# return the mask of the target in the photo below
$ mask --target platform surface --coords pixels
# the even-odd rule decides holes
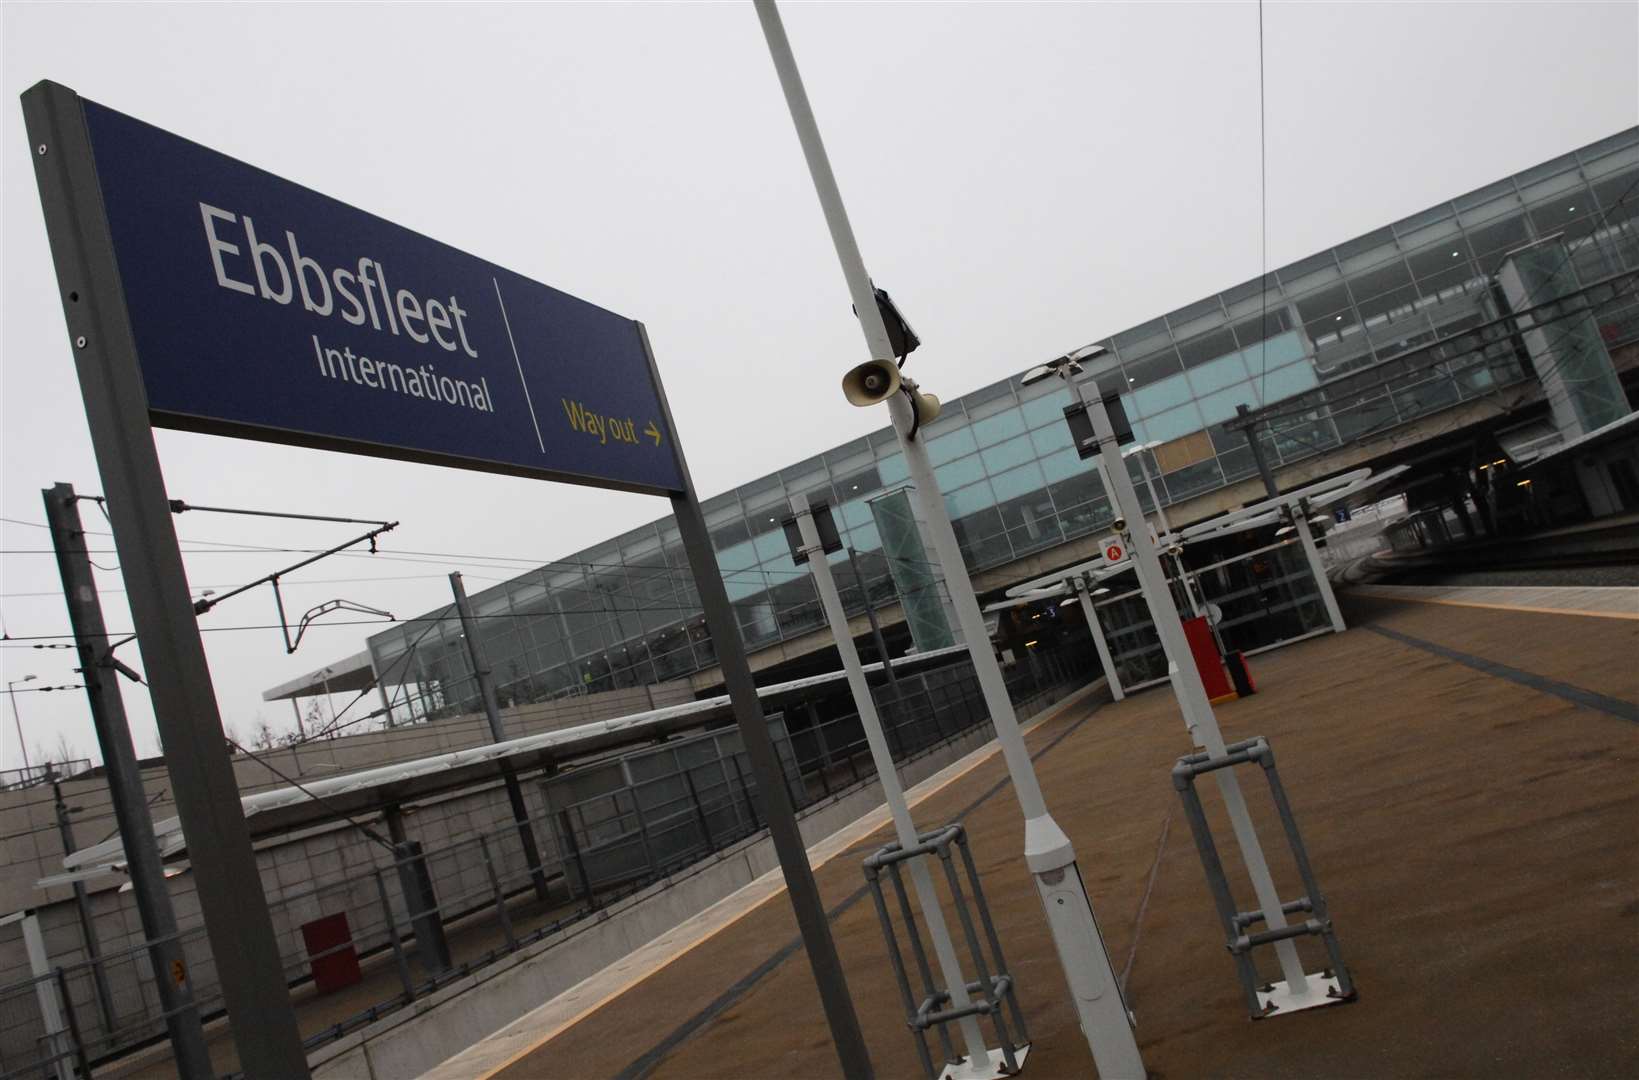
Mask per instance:
[[[1051,810],[1071,836],[1116,968],[1127,971],[1141,1050],[1152,1074],[1166,1077],[1639,1076],[1639,868],[1633,830],[1639,819],[1639,724],[1623,713],[1639,711],[1639,621],[1343,595],[1349,632],[1313,639],[1256,659],[1259,694],[1217,710],[1226,738],[1269,736],[1361,995],[1359,1002],[1260,1024],[1249,1021],[1167,770],[1189,747],[1169,691],[1158,687],[1116,705],[1068,710],[1029,737]],[[547,1076],[701,1078],[837,1075],[836,1061],[785,895],[779,891],[696,946],[481,1074],[519,1080]],[[919,807],[919,825],[964,818],[1029,1023],[1033,1047],[1027,1076],[1093,1075],[1020,853],[1022,824],[1000,761],[993,757]],[[822,866],[817,874],[878,1076],[912,1077],[918,1069],[858,860],[884,840],[877,833]],[[1251,774],[1244,782],[1282,890],[1296,888],[1263,788]],[[1211,795],[1208,801],[1233,876],[1234,848]],[[1315,943],[1301,943],[1309,967],[1321,966]]]

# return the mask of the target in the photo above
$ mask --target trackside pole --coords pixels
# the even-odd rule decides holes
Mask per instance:
[[[1025,821],[1025,855],[1037,886],[1084,1034],[1103,1080],[1141,1078],[1146,1074],[1132,1031],[1131,1022],[1083,886],[1070,841],[1048,813],[936,481],[922,441],[909,439],[913,408],[901,393],[889,398],[890,412],[937,558],[943,568],[956,617],[970,654]],[[756,0],[755,6],[872,359],[893,362],[891,345],[774,0]]]
[[[1213,758],[1225,756],[1225,744],[1186,639],[1177,610],[1128,473],[1121,456],[1114,430],[1101,399],[1089,381],[1074,385],[1092,421],[1107,489],[1120,515],[1129,522],[1125,536],[1157,632],[1170,663],[1172,685],[1192,739]],[[1222,768],[1214,774],[1251,882],[1269,931],[1287,927],[1279,897],[1234,771]],[[1290,999],[1300,1000],[1311,992],[1294,943],[1288,939],[1274,943]]]
[[[792,495],[790,504],[795,514],[807,559],[847,677],[900,846],[907,851],[917,847],[920,842],[848,625],[848,621],[805,494]],[[959,959],[924,857],[907,860],[911,878],[933,944],[936,960],[954,1011],[968,1008],[971,1003]],[[967,1067],[949,1076],[993,1076],[989,1053],[975,1016],[963,1016],[958,1023],[968,1054]]]

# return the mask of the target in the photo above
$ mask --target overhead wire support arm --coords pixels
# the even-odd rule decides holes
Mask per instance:
[[[398,523],[371,519],[357,519],[342,517],[253,510],[246,509],[191,505],[182,500],[172,499],[169,503],[172,512],[178,514],[191,511],[210,512],[237,515],[323,522],[328,523],[362,524],[384,526],[388,530]]]
[[[281,578],[295,571],[360,544],[368,542],[372,555],[377,551],[377,537],[397,527],[398,522],[381,522],[377,528],[222,594],[195,600],[193,605],[196,616],[207,613],[220,603],[265,584],[272,585],[287,654],[295,652],[306,629],[315,619],[336,610],[350,610],[392,618],[390,613],[342,599],[328,601],[310,610],[302,616],[293,638],[279,583]],[[354,519],[316,518],[316,520],[345,521]],[[237,511],[243,513],[260,513],[248,511]],[[295,515],[268,515],[282,517]]]

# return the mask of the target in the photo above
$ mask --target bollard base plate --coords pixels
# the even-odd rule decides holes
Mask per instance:
[[[1005,1061],[1001,1048],[988,1049],[986,1060],[970,1062],[966,1057],[955,1063],[947,1063],[938,1080],[994,1080],[1011,1075],[1005,1067]],[[1020,1072],[1023,1068],[1030,1050],[1030,1043],[1014,1049],[1013,1056]]]
[[[1337,978],[1320,974],[1307,975],[1310,989],[1302,998],[1294,998],[1290,993],[1284,980],[1272,983],[1267,989],[1258,989],[1257,994],[1262,1011],[1258,1018],[1266,1018],[1318,1007],[1340,1004],[1346,1001]]]

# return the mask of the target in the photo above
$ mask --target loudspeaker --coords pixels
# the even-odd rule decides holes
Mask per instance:
[[[931,423],[940,414],[941,404],[938,398],[934,395],[921,392],[915,385],[911,383],[911,399],[916,412],[918,425]]]
[[[850,404],[860,407],[870,406],[886,400],[900,389],[901,379],[897,366],[891,361],[872,360],[858,366],[847,373],[842,381],[844,395]]]

